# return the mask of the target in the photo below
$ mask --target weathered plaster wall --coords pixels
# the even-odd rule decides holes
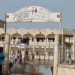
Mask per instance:
[[[75,65],[58,65],[58,75],[75,75]]]

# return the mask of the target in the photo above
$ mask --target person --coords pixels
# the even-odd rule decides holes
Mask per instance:
[[[34,7],[32,7],[32,15],[34,11]]]
[[[0,47],[0,75],[2,75],[2,66],[4,59],[3,47]]]
[[[32,53],[32,61],[34,61],[34,53]]]
[[[10,69],[13,65],[14,61],[13,54],[12,54],[9,60],[9,67]]]
[[[37,12],[37,8],[35,6],[35,14]]]
[[[17,59],[17,63],[19,63],[20,55],[18,50]]]
[[[13,61],[13,65],[15,62],[15,56],[16,55],[12,54]]]
[[[14,59],[15,57],[15,64],[17,61],[17,55],[15,55]]]
[[[51,66],[51,70],[52,74],[53,75],[53,66]]]
[[[21,65],[22,63],[22,54],[20,52],[19,61]]]
[[[10,70],[13,65],[13,63],[11,61],[9,64],[9,68]]]

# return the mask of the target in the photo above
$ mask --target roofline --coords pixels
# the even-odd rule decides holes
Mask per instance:
[[[0,20],[0,24],[5,24],[6,22],[2,20]]]

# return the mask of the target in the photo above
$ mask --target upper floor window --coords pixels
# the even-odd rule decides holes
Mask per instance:
[[[44,42],[45,38],[36,38],[37,42]]]
[[[5,37],[2,37],[2,41],[6,40],[5,39]]]
[[[48,38],[48,42],[54,42],[55,39],[53,38]]]

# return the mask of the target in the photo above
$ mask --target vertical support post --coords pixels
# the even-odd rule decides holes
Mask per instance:
[[[63,33],[62,22],[62,13],[60,13],[60,18],[61,16],[60,21],[60,35],[62,39],[61,38],[62,43],[61,41],[62,48],[61,51],[61,55],[60,60],[61,58],[60,62],[63,61],[63,55],[64,57],[63,51],[64,53],[63,48]]]
[[[39,46],[39,64],[41,61],[41,57],[40,59],[41,53],[40,54],[41,51],[41,46]]]
[[[59,47],[59,34],[55,34],[55,40],[54,53],[54,66],[53,71],[53,75],[58,75],[58,63],[59,57],[58,59]]]
[[[67,53],[68,51],[65,44],[64,49],[64,54],[63,59],[64,57],[63,62],[66,63],[67,61]]]
[[[32,58],[32,61],[35,61],[35,37],[33,37],[33,51],[32,56],[33,54]],[[33,57],[34,55],[34,59]]]
[[[5,56],[4,63],[4,70],[3,68],[4,74],[8,74],[9,66],[9,41],[10,43],[9,39],[10,41],[10,36],[7,34],[5,34],[5,47],[4,52]]]
[[[48,65],[50,60],[50,58],[49,60],[50,56],[48,53]],[[50,50],[50,40],[49,42],[49,52]]]
[[[9,59],[11,55],[11,35],[9,35]]]
[[[73,60],[75,60],[75,34],[73,37]]]
[[[66,61],[69,61],[69,49],[65,50],[67,51],[66,54]]]
[[[35,42],[35,38],[33,38],[33,43],[34,41],[33,46],[33,54],[34,52]]]
[[[33,46],[33,52],[34,54],[35,50],[36,39],[37,38],[33,37],[33,43],[34,41]]]
[[[45,65],[46,55],[46,49],[47,41],[45,36],[45,41],[44,52],[44,63]]]
[[[6,32],[7,26],[6,17],[6,13],[5,16],[5,23],[6,21],[5,26],[5,34]]]

